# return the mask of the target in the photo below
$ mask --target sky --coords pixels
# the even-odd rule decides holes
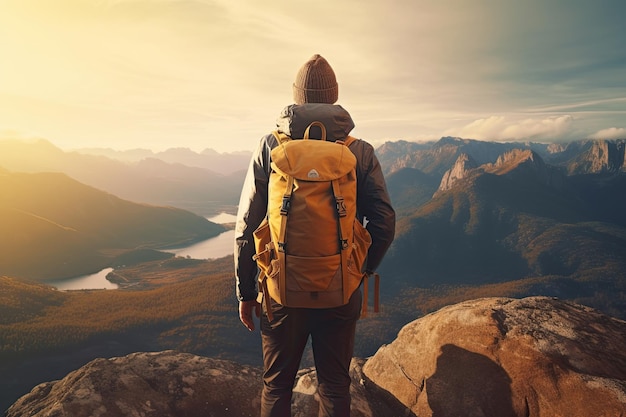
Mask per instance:
[[[0,138],[45,138],[62,149],[95,148],[163,150],[181,146],[198,152],[210,147],[218,152],[251,151],[265,133],[270,133],[282,108],[292,103],[292,84],[299,67],[316,53],[324,56],[335,70],[339,86],[339,104],[350,113],[356,125],[353,135],[377,145],[394,140],[425,141],[451,135],[476,140],[558,142],[589,138],[617,139],[626,137],[626,2],[621,0],[317,0],[0,0]]]

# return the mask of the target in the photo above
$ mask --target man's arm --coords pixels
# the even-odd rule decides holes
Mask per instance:
[[[253,233],[266,216],[269,172],[269,154],[270,150],[267,143],[267,136],[260,141],[260,142],[251,159],[241,193],[235,229],[235,238],[234,257],[236,281],[236,290],[237,298],[241,301],[248,301],[255,300],[257,296],[257,279],[258,269],[256,263],[252,258],[255,252]]]
[[[389,197],[382,169],[371,145],[365,141],[359,140],[350,147],[358,158],[357,172],[358,180],[357,207],[360,216],[367,218],[367,228],[372,238],[372,244],[368,252],[366,271],[373,272],[378,267],[394,238],[395,234],[395,224],[396,216]]]

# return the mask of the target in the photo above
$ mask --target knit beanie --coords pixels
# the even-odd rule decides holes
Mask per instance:
[[[338,98],[338,86],[334,71],[326,60],[321,56],[317,54],[310,58],[298,71],[293,87],[294,103],[300,105],[306,103],[321,103],[334,104]]]

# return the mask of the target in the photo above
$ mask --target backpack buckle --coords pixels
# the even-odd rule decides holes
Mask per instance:
[[[335,198],[336,202],[336,209],[339,216],[340,217],[345,217],[347,214],[347,212],[343,197],[339,196]]]
[[[280,211],[281,215],[285,216],[287,215],[290,208],[290,196],[283,196],[281,207]]]

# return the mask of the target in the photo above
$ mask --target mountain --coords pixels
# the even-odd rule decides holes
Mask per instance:
[[[407,324],[390,344],[383,346],[371,357],[366,359],[354,358],[350,366],[351,386],[351,417],[400,416],[424,416],[453,417],[465,415],[496,416],[622,416],[626,401],[626,323],[583,306],[545,297],[521,298],[485,298],[452,305]],[[20,398],[7,411],[6,417],[54,415],[60,417],[100,415],[218,416],[237,415],[259,415],[262,372],[260,368],[222,359],[169,350],[158,352],[137,352],[122,357],[98,358],[71,372],[60,380],[42,383]],[[314,368],[304,368],[297,374],[292,403],[293,417],[318,416],[317,381]]]
[[[478,165],[493,163],[502,155],[513,150],[530,150],[536,153],[548,164],[566,169],[567,174],[611,173],[626,172],[625,158],[626,144],[626,139],[612,140],[591,139],[562,143],[507,142],[503,143],[450,137],[443,137],[439,141],[416,144],[411,142],[402,141],[386,143],[376,150],[385,174],[392,173],[403,168],[414,168],[426,173],[441,176],[456,162],[461,154],[466,154]]]
[[[402,168],[387,175],[386,180],[387,186],[389,193],[399,217],[411,212],[416,208],[429,201],[437,189],[440,180],[437,176],[423,173],[422,171],[412,168]]]
[[[62,278],[95,272],[105,267],[114,265],[116,257],[141,249],[156,249],[205,239],[220,233],[224,228],[190,212],[180,209],[133,203],[81,183],[61,173],[12,173],[5,170],[0,172],[0,233],[3,237],[0,243],[0,274],[31,279],[47,279]]]
[[[603,140],[586,140],[569,143],[559,152],[555,152],[551,159],[552,163],[566,167],[569,175],[578,174],[602,173],[615,172],[626,172],[626,160],[625,156],[626,148],[626,140],[617,140],[613,141]]]
[[[61,172],[83,183],[108,192],[122,198],[133,201],[158,205],[168,205],[185,209],[206,216],[222,211],[234,211],[238,200],[250,154],[219,154],[215,152],[196,154],[189,150],[175,149],[157,154],[136,150],[122,156],[112,151],[101,154],[85,154],[77,152],[64,152],[46,140],[26,141],[4,139],[0,141],[0,166],[15,172]],[[117,155],[121,159],[111,159]],[[135,156],[134,160],[128,155]]]
[[[123,151],[119,151],[108,148],[82,148],[74,150],[79,154],[104,156],[111,159],[127,162],[138,162],[144,159],[155,158],[170,164],[180,164],[191,167],[204,168],[223,173],[228,175],[246,168],[249,162],[252,153],[248,151],[244,151],[225,153],[219,153],[211,149],[206,149],[198,153],[188,148],[176,147],[178,148],[170,148],[161,152],[156,152],[146,149],[136,149]]]
[[[626,212],[626,175],[622,172],[619,158],[604,158],[605,154],[588,151],[592,149],[621,149],[623,141],[596,142],[588,146],[571,145],[547,153],[554,164],[549,163],[531,147],[509,150],[495,157],[496,152],[482,152],[492,156],[493,161],[480,164],[474,156],[460,151],[468,148],[466,141],[445,140],[443,144],[434,144],[427,152],[420,150],[418,156],[402,156],[402,160],[422,161],[436,149],[448,149],[448,156],[458,154],[457,158],[443,174],[438,188],[431,199],[419,205],[411,205],[418,200],[407,200],[406,183],[389,181],[388,185],[394,206],[401,215],[398,221],[395,240],[381,267],[382,274],[394,278],[384,287],[391,295],[415,287],[430,288],[443,285],[468,285],[477,286],[537,279],[522,295],[541,294],[583,299],[598,308],[604,308],[623,318],[626,314],[623,297],[626,286],[626,221],[622,213]],[[571,174],[574,162],[588,161],[585,174]],[[605,161],[619,161],[611,164],[591,163],[588,157],[592,154]],[[409,168],[404,168],[387,175],[390,180]],[[576,157],[572,148],[587,150]],[[483,151],[490,144],[486,143],[479,148]],[[567,157],[557,156],[563,152],[569,152]],[[418,184],[416,193],[424,189]]]
[[[443,191],[451,189],[455,182],[464,178],[468,175],[471,170],[477,167],[477,163],[468,155],[462,152],[459,156],[451,169],[445,172],[441,180],[438,190]]]
[[[494,163],[500,155],[515,149],[530,149],[542,155],[547,154],[552,147],[548,144],[532,143],[503,143],[448,137],[443,137],[439,141],[417,144],[403,141],[386,143],[376,150],[386,175],[402,168],[415,168],[425,173],[441,176],[455,163],[461,154],[466,154],[477,164]]]

